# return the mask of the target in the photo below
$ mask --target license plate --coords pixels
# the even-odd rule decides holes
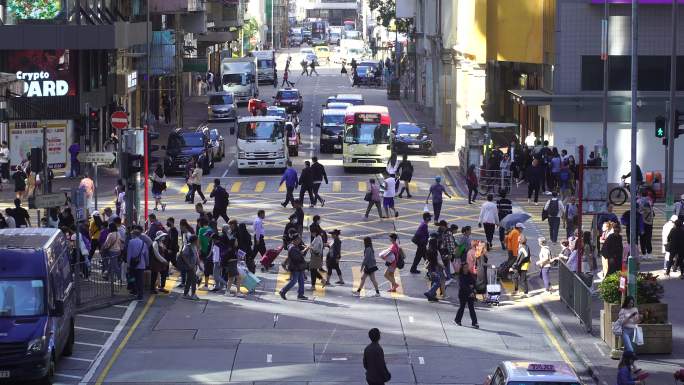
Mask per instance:
[[[368,162],[359,162],[360,165],[366,167],[373,167],[374,165],[374,163]]]
[[[10,378],[10,371],[6,370],[4,371],[0,371],[0,378]]]
[[[340,149],[343,147],[339,144],[335,144],[334,147],[334,149]]]
[[[409,145],[408,144],[408,148],[416,149],[419,148],[419,145],[413,144]]]

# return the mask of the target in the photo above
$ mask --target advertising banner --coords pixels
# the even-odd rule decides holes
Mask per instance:
[[[30,154],[31,148],[43,148],[43,127],[47,127],[47,163],[50,169],[62,169],[66,167],[67,157],[67,134],[68,120],[48,120],[44,121],[36,120],[23,120],[21,121],[10,121],[9,126],[10,138],[9,142],[10,156],[10,163],[13,169],[19,164],[27,160],[27,155]]]
[[[75,65],[71,61],[71,53],[67,50],[25,50],[21,51],[14,51],[8,57],[7,63],[8,71],[16,75],[17,79],[24,82],[23,91],[23,96],[34,97],[75,96],[77,92],[77,87]]]

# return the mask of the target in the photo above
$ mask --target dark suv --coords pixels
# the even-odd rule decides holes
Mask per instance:
[[[193,132],[175,131],[169,135],[164,167],[167,174],[180,173],[184,173],[187,163],[193,158],[199,159],[204,153],[205,164],[201,165],[205,175],[209,173],[209,169],[214,167],[213,158],[212,160],[210,142],[208,136],[202,132]]]
[[[274,97],[275,101],[275,105],[280,107],[284,107],[288,113],[294,112],[301,113],[303,106],[303,99],[298,89],[287,88],[285,89],[280,89]]]

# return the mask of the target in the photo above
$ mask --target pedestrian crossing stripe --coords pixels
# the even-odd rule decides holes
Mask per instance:
[[[366,182],[360,181],[358,183],[358,191],[360,192],[364,192],[368,189],[367,188]]]
[[[360,285],[361,279],[363,273],[359,269],[355,268],[352,268],[352,289],[355,293],[356,289],[358,289]],[[365,296],[365,288],[362,288],[359,294],[361,297]],[[369,279],[367,278],[366,283],[368,283]],[[370,284],[372,285],[372,281]]]
[[[233,193],[237,193],[239,192],[243,182],[237,181],[236,182],[235,181],[231,187],[230,192]]]
[[[334,181],[332,185],[332,191],[335,192],[340,192],[341,190],[342,185],[340,181]]]
[[[264,191],[266,184],[264,181],[258,181],[255,187],[255,191],[256,193],[260,193]]]
[[[397,285],[399,285],[396,291],[395,292],[391,292],[391,297],[394,299],[399,299],[404,297],[403,286],[399,272],[398,268],[396,271],[395,269],[395,275],[394,275]]]

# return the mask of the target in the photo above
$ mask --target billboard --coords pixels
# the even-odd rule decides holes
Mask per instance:
[[[51,19],[55,18],[62,8],[61,4],[62,0],[7,0],[7,12],[13,17],[17,19]]]
[[[70,50],[21,50],[12,52],[7,58],[7,72],[14,73],[18,80],[24,81],[23,96],[30,97],[75,96],[77,92],[75,61],[72,63]]]
[[[29,154],[32,148],[43,148],[43,127],[47,127],[46,141],[47,145],[47,159],[48,167],[52,169],[61,169],[66,167],[67,157],[67,134],[68,120],[49,120],[45,121],[35,120],[18,120],[9,122],[9,131],[10,137],[9,141],[10,159],[10,164],[14,167],[27,160],[27,154]]]

